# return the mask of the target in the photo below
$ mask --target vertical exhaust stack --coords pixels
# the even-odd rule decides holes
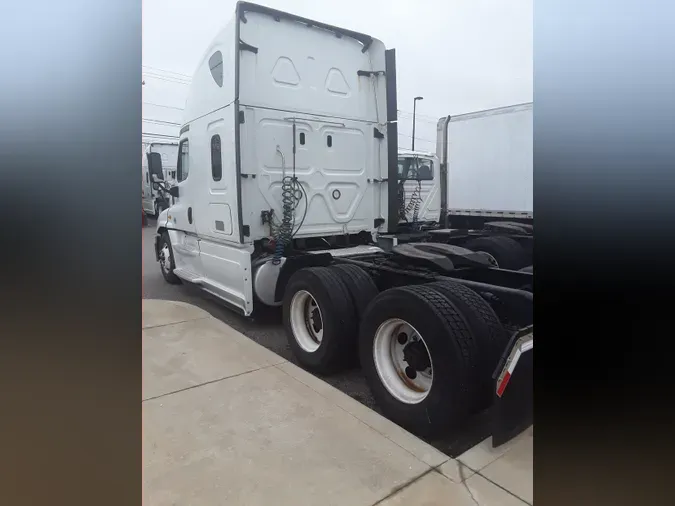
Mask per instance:
[[[452,116],[448,116],[440,118],[437,124],[437,139],[436,152],[440,165],[440,184],[441,200],[440,223],[443,228],[448,228],[448,205],[447,201],[448,197],[448,125]]]
[[[398,139],[397,116],[397,93],[396,70],[396,62],[395,49],[385,50],[386,101],[387,113],[387,139],[388,173],[387,177],[388,215],[387,219],[388,229],[388,233],[394,234],[397,230],[398,222],[398,192],[397,188],[398,176]]]

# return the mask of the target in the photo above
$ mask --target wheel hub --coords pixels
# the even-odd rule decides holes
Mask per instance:
[[[394,318],[382,323],[376,332],[373,343],[373,356],[377,372],[384,387],[398,400],[407,404],[415,404],[424,400],[430,392],[433,381],[432,363],[429,351],[423,338],[413,326],[402,320]]]
[[[308,291],[300,290],[293,296],[290,306],[290,321],[294,337],[299,346],[304,350],[308,352],[315,352],[321,344],[323,337],[323,323],[321,310],[313,296]]]
[[[314,333],[318,334],[322,329],[322,322],[320,313],[318,307],[313,307],[310,312],[310,324]],[[310,306],[311,308],[311,303]]]
[[[431,362],[425,346],[420,340],[414,339],[403,348],[403,356],[404,360],[409,366],[406,370],[406,374],[413,379],[413,377],[408,374],[408,369],[412,369],[415,371],[425,371],[431,367]]]
[[[160,266],[163,270],[168,271],[170,270],[170,259],[171,257],[169,248],[167,244],[164,245],[160,252]]]

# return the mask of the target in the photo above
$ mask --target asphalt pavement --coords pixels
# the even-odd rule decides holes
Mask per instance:
[[[157,299],[187,302],[204,310],[257,343],[292,363],[298,365],[291,351],[282,325],[281,310],[277,309],[266,311],[255,319],[243,317],[220,304],[217,299],[196,287],[185,283],[178,285],[171,285],[164,280],[154,256],[155,221],[149,218],[149,225],[143,228],[143,282],[142,295],[144,299]],[[474,416],[461,432],[441,441],[426,441],[441,451],[454,458],[488,437],[487,413]],[[379,413],[379,410],[359,368],[331,375],[318,377],[347,395]]]

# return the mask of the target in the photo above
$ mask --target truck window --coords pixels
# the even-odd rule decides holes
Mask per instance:
[[[417,157],[405,157],[398,159],[398,178],[401,180],[433,180],[433,161],[431,160]]]
[[[417,167],[417,177],[414,179],[425,180],[433,180],[433,161],[425,159],[419,159],[419,163]]]
[[[211,139],[211,152],[212,172],[212,176],[214,181],[220,181],[222,178],[222,167],[221,144],[221,140],[219,135],[214,135]]]
[[[398,161],[398,178],[400,179],[404,179],[407,174],[407,164],[408,166],[409,162],[407,162],[407,159],[399,158]]]
[[[221,51],[217,51],[209,58],[209,66],[211,74],[214,80],[219,87],[223,87],[223,60]]]
[[[189,149],[188,140],[184,139],[180,144],[179,149],[179,153],[177,167],[177,179],[179,183],[186,180],[189,174]]]

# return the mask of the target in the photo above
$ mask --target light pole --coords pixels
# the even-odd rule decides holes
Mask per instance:
[[[415,124],[416,106],[416,102],[419,100],[423,100],[423,97],[419,96],[414,98],[413,112],[413,116],[412,137],[412,149],[414,152],[415,140]]]

